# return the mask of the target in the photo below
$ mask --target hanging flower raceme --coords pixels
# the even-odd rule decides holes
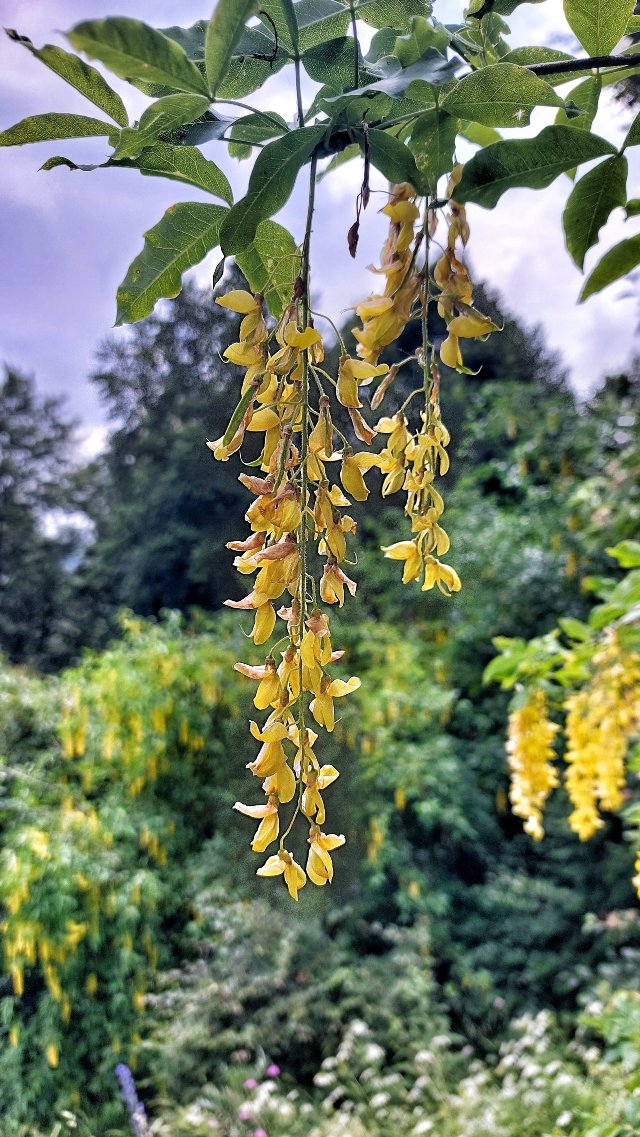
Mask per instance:
[[[347,594],[355,595],[356,583],[344,572],[357,524],[349,511],[352,502],[367,501],[369,472],[376,466],[382,477],[382,497],[405,491],[411,538],[383,548],[386,556],[403,562],[403,582],[419,581],[424,591],[436,587],[447,596],[462,587],[456,570],[439,559],[449,551],[449,538],[442,524],[444,505],[438,482],[447,473],[449,434],[440,416],[437,355],[428,338],[428,307],[432,300],[428,242],[435,232],[436,212],[427,200],[422,217],[412,185],[394,185],[382,212],[389,218],[389,231],[376,272],[385,286],[355,308],[363,324],[353,331],[358,344],[356,359],[342,347],[335,380],[323,370],[324,348],[308,307],[308,246],[305,250],[291,300],[269,326],[264,294],[236,289],[217,299],[220,305],[242,317],[238,340],[223,352],[227,361],[244,368],[237,405],[222,437],[209,444],[216,459],[225,461],[249,439],[258,439],[258,455],[239,479],[253,497],[245,516],[252,532],[228,543],[239,575],[254,582],[243,598],[226,600],[227,605],[254,615],[250,635],[256,647],[269,643],[281,619],[281,636],[262,663],[236,665],[237,670],[256,685],[253,705],[267,716],[262,726],[251,723],[251,734],[261,747],[247,768],[261,783],[265,801],[234,807],[259,823],[251,844],[256,853],[277,847],[257,873],[262,876],[281,875],[295,900],[307,877],[318,886],[333,880],[332,851],[344,843],[344,837],[321,832],[326,816],[324,793],[339,776],[335,767],[321,764],[313,750],[319,738],[308,722],[331,734],[343,699],[361,686],[358,678],[335,678],[330,667],[343,653],[332,648],[328,615],[321,605],[343,605]],[[442,358],[461,366],[458,339],[485,334],[495,326],[473,308],[469,275],[456,253],[456,242],[469,239],[464,207],[450,203],[448,247],[435,268],[439,310],[449,325],[448,347],[442,347]],[[378,358],[414,317],[421,318],[424,342],[413,358],[423,372],[424,406],[415,420],[407,407],[417,390],[394,415],[383,415],[374,427],[365,419],[362,396],[374,379],[379,382],[371,404],[378,407],[405,361],[390,368]],[[295,862],[286,845],[294,823],[304,817],[310,825],[307,873]],[[332,420],[330,400],[322,385],[329,378],[339,403],[346,409],[361,450],[351,445]],[[318,581],[309,572],[311,543],[325,563]],[[377,453],[367,449],[379,433],[386,443]],[[455,170],[448,190],[457,183]]]
[[[498,330],[497,325],[472,306],[473,292],[468,270],[456,255],[456,244],[459,239],[464,248],[469,240],[470,231],[464,207],[450,199],[449,204],[447,247],[434,268],[434,280],[440,291],[438,298],[438,312],[446,320],[448,335],[440,347],[440,360],[452,369],[465,370],[459,339],[478,338]],[[462,175],[462,166],[458,164],[453,171],[447,187],[447,195],[449,199]]]
[[[226,601],[232,608],[255,613],[251,636],[256,646],[268,642],[281,618],[285,635],[260,665],[236,664],[238,672],[257,684],[253,704],[268,716],[262,726],[251,722],[250,733],[261,746],[247,768],[261,783],[265,801],[255,804],[235,803],[235,810],[259,822],[251,843],[255,852],[264,852],[277,842],[277,850],[257,872],[262,876],[282,875],[294,900],[307,878],[284,844],[297,816],[305,817],[310,825],[309,879],[322,886],[334,876],[329,852],[343,844],[345,838],[320,833],[326,814],[323,793],[340,774],[333,766],[320,765],[313,748],[318,736],[306,723],[307,714],[329,733],[336,723],[336,702],[359,688],[360,680],[334,678],[327,669],[344,654],[332,648],[328,614],[309,602],[308,545],[313,538],[327,563],[317,591],[321,602],[343,604],[345,586],[352,594],[357,586],[338,567],[347,555],[347,541],[356,523],[344,510],[369,494],[362,476],[376,460],[370,453],[356,453],[347,445],[336,455],[329,399],[321,394],[314,424],[309,401],[309,372],[325,358],[321,339],[300,302],[288,306],[271,334],[265,323],[262,297],[238,289],[217,300],[223,306],[242,315],[239,341],[224,352],[229,361],[246,365],[238,406],[222,439],[210,445],[216,458],[224,460],[241,445],[247,432],[265,437],[257,463],[262,472],[240,473],[240,480],[254,498],[245,515],[252,534],[227,544],[236,554],[234,564],[240,576],[253,578],[253,587],[243,599]],[[357,386],[387,372],[387,367],[342,359],[337,383],[358,412]],[[341,485],[328,481],[326,463],[339,459]]]
[[[598,806],[606,812],[620,809],[625,778],[624,760],[630,738],[640,729],[640,657],[622,647],[615,630],[610,629],[604,647],[594,656],[592,680],[581,690],[565,700],[568,769],[566,775],[567,792],[574,808],[568,823],[581,840],[586,840],[604,825]]]
[[[390,218],[389,234],[382,251],[380,269],[370,268],[373,272],[386,277],[384,293],[371,295],[362,303],[355,307],[364,327],[352,329],[358,344],[357,354],[367,364],[376,365],[381,350],[398,338],[410,318],[413,306],[419,296],[420,280],[415,264],[415,254],[411,247],[414,240],[414,225],[421,213],[415,203],[416,192],[407,182],[394,187],[388,203],[382,211]]]
[[[556,755],[551,744],[559,727],[548,719],[546,698],[542,690],[535,688],[529,691],[524,705],[512,711],[509,717],[508,739],[506,747],[511,775],[510,798],[514,815],[525,819],[524,829],[536,840],[541,840],[544,834],[542,823],[542,809],[551,790],[560,783],[553,761]]]

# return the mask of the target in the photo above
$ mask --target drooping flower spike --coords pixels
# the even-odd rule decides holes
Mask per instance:
[[[331,734],[336,722],[336,703],[359,689],[359,678],[335,678],[330,667],[345,653],[333,650],[327,606],[342,605],[358,586],[343,569],[357,524],[348,511],[352,503],[367,501],[372,468],[379,470],[383,498],[404,490],[412,536],[384,548],[385,556],[403,562],[403,582],[419,581],[423,589],[437,587],[447,595],[462,587],[455,569],[439,560],[449,550],[449,539],[441,523],[444,504],[436,482],[447,473],[449,433],[441,420],[439,404],[440,376],[436,349],[425,339],[415,358],[424,371],[425,404],[416,419],[406,407],[372,425],[363,412],[370,384],[379,383],[370,402],[377,409],[400,369],[379,361],[380,353],[400,335],[411,318],[425,314],[433,299],[450,327],[439,357],[451,366],[463,366],[458,341],[493,330],[494,325],[472,307],[472,289],[467,270],[457,255],[456,242],[465,245],[470,234],[463,207],[450,203],[448,247],[432,273],[438,292],[432,294],[428,252],[435,214],[426,202],[423,214],[412,185],[395,185],[383,210],[390,221],[378,273],[385,288],[355,307],[363,326],[355,329],[357,358],[342,350],[334,383],[337,400],[348,412],[356,439],[367,448],[379,434],[385,443],[375,451],[352,446],[343,438],[336,452],[330,400],[322,387],[324,351],[321,336],[312,323],[307,301],[309,274],[308,247],[302,250],[301,273],[288,305],[271,328],[264,296],[238,288],[216,299],[221,306],[242,316],[238,340],[224,350],[225,359],[245,369],[235,410],[224,434],[209,446],[217,460],[226,461],[242,448],[246,435],[261,436],[259,457],[238,478],[253,497],[245,515],[251,534],[229,542],[237,572],[251,584],[245,597],[225,604],[254,615],[250,635],[256,647],[269,642],[281,619],[283,636],[259,665],[237,662],[236,670],[254,684],[253,705],[267,716],[262,726],[251,722],[251,735],[261,746],[246,768],[259,780],[266,798],[262,804],[235,803],[235,810],[259,822],[251,843],[256,853],[276,847],[257,875],[282,876],[294,900],[307,878],[320,887],[333,879],[331,852],[344,844],[344,837],[321,832],[326,816],[324,793],[340,775],[332,765],[321,765],[314,750],[318,737],[308,721]],[[294,822],[304,818],[310,826],[307,875],[284,846]],[[310,580],[308,552],[312,541],[324,563],[319,581]],[[311,376],[319,389],[317,405],[313,405]]]

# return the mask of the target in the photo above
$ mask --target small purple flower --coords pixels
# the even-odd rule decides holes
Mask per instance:
[[[266,1131],[263,1129],[257,1129],[254,1133],[253,1137],[267,1137]]]
[[[474,1047],[468,1044],[463,1047],[461,1052],[463,1056],[467,1057],[471,1056],[474,1052]]]
[[[270,1064],[266,1070],[266,1074],[270,1077],[277,1077],[280,1073],[280,1068],[275,1064]]]
[[[253,1078],[248,1078],[244,1083],[244,1088],[249,1090],[257,1088],[257,1081]]]
[[[136,1137],[146,1137],[149,1131],[147,1119],[143,1104],[138,1099],[134,1079],[128,1066],[119,1063],[115,1071],[119,1081],[122,1095],[129,1114],[133,1131]]]
[[[502,997],[498,996],[494,1000],[493,1004],[495,1008],[500,1009],[505,1006],[505,1001]]]
[[[251,1111],[245,1107],[241,1107],[238,1112],[239,1120],[245,1121],[250,1120],[251,1116]]]

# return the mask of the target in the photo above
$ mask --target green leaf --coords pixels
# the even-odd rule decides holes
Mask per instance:
[[[150,314],[157,300],[163,297],[175,297],[180,293],[182,274],[205,257],[209,251],[219,245],[219,232],[222,221],[228,213],[226,207],[204,203],[189,202],[176,204],[168,209],[159,223],[146,233],[144,249],[132,263],[123,282],[118,289],[116,326],[137,321]]]
[[[582,271],[586,252],[598,242],[600,229],[607,221],[613,209],[624,206],[627,198],[626,186],[628,163],[624,155],[617,155],[607,159],[584,175],[572,190],[563,214],[563,225],[567,248],[574,262]]]
[[[225,175],[212,161],[205,159],[198,147],[176,146],[159,141],[155,146],[144,150],[134,164],[144,176],[160,176],[195,186],[231,204],[233,200],[231,187]]]
[[[354,40],[352,36],[344,36],[333,39],[309,49],[302,56],[302,63],[310,77],[316,81],[336,87],[340,89],[353,85],[354,79]],[[364,62],[359,51],[359,67]]]
[[[242,33],[247,20],[257,12],[259,4],[256,0],[218,0],[206,33],[204,54],[207,78],[211,94],[214,98],[228,70],[234,48]]]
[[[269,280],[269,288],[266,300],[269,310],[274,317],[279,318],[285,307],[291,300],[293,285],[298,272],[299,261],[295,254],[297,247],[293,236],[282,226],[271,220],[264,220],[258,226],[254,240],[236,259],[239,266],[247,278],[254,292],[262,292]]]
[[[458,128],[458,120],[450,116],[444,111],[434,109],[427,112],[418,119],[414,125],[409,146],[424,182],[434,193],[439,177],[453,168],[453,156]]]
[[[284,206],[294,187],[298,172],[310,157],[315,147],[325,132],[326,127],[305,127],[296,130],[269,144],[260,152],[252,171],[246,196],[231,209],[225,220],[221,230],[221,247],[225,256],[241,253],[254,239],[259,223],[271,216]]]
[[[452,115],[490,126],[523,126],[529,124],[531,112],[535,106],[562,106],[563,102],[550,85],[522,67],[507,63],[500,63],[474,72],[460,80],[451,92],[447,94],[441,104],[442,108]]]
[[[240,161],[250,158],[252,153],[252,145],[242,142],[236,142],[230,141],[228,145],[228,150],[229,156]]]
[[[452,196],[459,202],[475,202],[487,208],[493,208],[506,190],[516,187],[539,189],[546,188],[559,174],[580,164],[605,155],[615,153],[615,147],[600,136],[577,130],[570,126],[553,125],[544,128],[536,137],[522,140],[506,139],[480,150],[465,164],[462,177]]]
[[[576,58],[566,53],[553,49],[537,46],[527,46],[512,50],[502,57],[500,63],[510,63],[522,66],[528,66],[543,63],[568,61]],[[560,73],[545,76],[546,81],[552,86],[558,86],[567,82],[571,79],[576,79],[593,74],[589,68],[583,71],[573,72],[569,75]]]
[[[571,617],[559,617],[557,622],[570,639],[582,642],[588,641],[592,639],[592,631],[588,626],[578,619]]]
[[[279,72],[288,60],[281,54],[273,63],[248,57],[232,59],[228,70],[220,85],[217,94],[218,98],[240,99],[260,88],[266,80]]]
[[[394,43],[393,54],[400,62],[403,69],[417,62],[429,48],[433,48],[446,56],[446,52],[451,36],[441,24],[436,30],[423,16],[413,16],[410,22],[410,30],[408,35],[397,37]]]
[[[450,60],[431,47],[418,62],[390,77],[368,85],[355,91],[332,98],[326,98],[320,101],[320,107],[334,118],[354,99],[372,98],[380,94],[396,99],[404,96],[405,91],[422,81],[434,86],[442,86],[451,82],[462,63],[457,59]],[[421,93],[416,89],[416,95]]]
[[[232,139],[244,142],[250,145],[261,142],[288,132],[289,128],[284,119],[274,112],[269,112],[269,118],[259,113],[247,115],[235,120],[230,136]],[[280,124],[280,128],[269,120],[274,119]]]
[[[189,28],[184,28],[177,26],[157,29],[165,36],[175,41],[181,46],[189,60],[193,61],[204,62],[204,45],[208,21],[200,20]]]
[[[292,46],[295,57],[298,58],[299,54],[299,32],[296,12],[292,0],[279,0],[282,10],[288,33]]]
[[[368,63],[376,63],[382,56],[391,55],[395,46],[395,42],[399,34],[398,29],[384,27],[375,33],[372,38],[369,49],[364,58]]]
[[[634,120],[626,135],[622,148],[624,149],[629,146],[640,145],[640,112]]]
[[[585,113],[570,119],[563,108],[559,110],[555,120],[557,125],[570,125],[575,129],[590,130],[598,109],[599,99],[602,88],[602,81],[600,76],[592,76],[573,88],[570,94],[570,99]]]
[[[607,554],[617,560],[621,567],[626,569],[640,567],[640,542],[629,539],[618,543],[616,546],[606,548]]]
[[[514,10],[523,3],[540,3],[544,0],[495,0],[491,7],[491,14],[495,13],[504,16],[508,16],[512,14]],[[480,3],[476,3],[471,6],[471,11],[480,7]]]
[[[495,129],[475,123],[462,121],[459,125],[458,130],[458,134],[470,142],[478,145],[482,147],[490,145],[494,142],[501,141],[501,136]]]
[[[609,54],[624,34],[628,23],[634,9],[634,0],[564,0],[564,12],[571,29],[589,56],[601,56]]]
[[[144,111],[136,128],[125,127],[121,132],[119,141],[112,157],[117,160],[124,158],[137,158],[144,148],[154,144],[161,134],[171,131],[187,123],[192,123],[207,111],[209,104],[209,97],[183,93],[176,93],[159,99]]]
[[[116,75],[125,80],[138,80],[165,85],[171,88],[206,95],[207,85],[196,65],[188,60],[182,48],[174,41],[140,21],[124,17],[114,17],[101,20],[90,20],[79,23],[66,35],[74,48],[85,53],[90,58],[99,60]]]
[[[595,267],[585,283],[579,299],[579,303],[583,302],[590,296],[600,291],[609,285],[627,274],[640,264],[640,234],[621,241],[606,253]]]
[[[626,214],[626,219],[640,215],[640,199],[636,198],[627,201],[625,206]]]
[[[392,183],[408,182],[418,191],[422,188],[424,179],[420,176],[413,156],[406,145],[393,136],[381,130],[371,129],[368,134],[371,164],[377,169]]]
[[[233,124],[235,119],[217,114],[208,110],[199,120],[167,132],[162,136],[162,141],[166,141],[174,145],[201,145],[209,141],[220,139]]]
[[[52,112],[47,114],[38,115],[29,117],[0,133],[0,146],[9,146],[46,141],[96,136],[107,136],[115,138],[119,133],[110,123],[80,115]]]
[[[372,2],[363,4],[358,11],[358,17],[370,25],[377,28],[390,27],[398,28],[403,33],[409,31],[411,16],[418,16],[427,17],[431,14],[432,6],[429,0],[372,0]]]
[[[48,44],[37,50],[28,37],[21,36],[11,29],[6,32],[11,39],[23,45],[38,59],[97,106],[120,126],[128,127],[128,116],[124,105],[120,97],[107,83],[101,73],[75,55],[67,52],[56,46]]]
[[[278,35],[278,40],[283,50],[296,57],[308,49],[334,38],[343,36],[347,29],[350,18],[349,10],[335,0],[301,0],[292,7],[289,0],[264,0],[260,5],[261,19],[265,29],[272,30],[263,13],[268,14],[275,25]],[[297,27],[297,35],[292,35],[291,16],[291,8],[295,16]]]

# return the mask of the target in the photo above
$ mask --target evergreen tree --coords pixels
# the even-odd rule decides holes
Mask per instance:
[[[53,670],[68,662],[88,631],[88,613],[75,589],[73,566],[78,562],[82,549],[81,533],[64,524],[64,513],[80,508],[84,491],[74,476],[71,448],[74,424],[61,418],[61,399],[39,399],[33,381],[8,368],[0,389],[0,646],[14,663],[26,663],[41,670]],[[52,526],[56,536],[46,535]]]
[[[239,368],[226,364],[219,353],[234,336],[235,315],[216,305],[211,294],[188,284],[178,298],[141,323],[134,324],[127,339],[106,341],[99,353],[99,369],[93,376],[110,418],[117,424],[102,460],[103,487],[94,504],[96,542],[88,556],[84,573],[93,579],[114,610],[123,604],[144,615],[157,614],[163,607],[218,609],[226,598],[243,595],[224,543],[236,534],[246,507],[246,491],[238,484],[235,463],[217,464],[204,444],[207,438],[214,440],[223,432],[239,396]]]

